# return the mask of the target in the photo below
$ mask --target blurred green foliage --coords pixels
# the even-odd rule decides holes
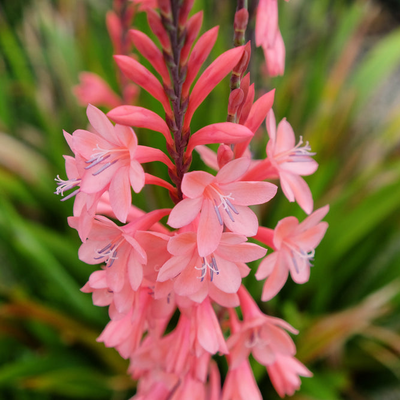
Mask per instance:
[[[316,375],[311,379],[303,379],[302,389],[293,397],[298,400],[379,399],[400,399],[400,324],[397,316],[400,310],[400,112],[400,28],[380,4],[367,1],[292,0],[280,3],[280,24],[287,50],[286,74],[270,80],[261,74],[262,52],[255,48],[251,67],[252,78],[259,93],[277,87],[274,109],[278,119],[286,117],[296,132],[310,142],[320,166],[316,174],[307,179],[314,194],[316,208],[328,203],[331,209],[326,219],[331,226],[317,251],[310,282],[299,287],[289,281],[278,297],[261,306],[269,313],[283,317],[301,331],[297,340],[298,356]],[[32,0],[28,1],[0,1],[0,398],[17,400],[126,399],[134,393],[134,383],[126,376],[127,362],[95,340],[107,322],[107,312],[92,305],[90,296],[79,292],[93,268],[78,261],[77,252],[80,242],[75,232],[67,226],[66,217],[72,213],[72,201],[61,203],[55,194],[55,175],[65,176],[62,154],[69,154],[61,129],[71,132],[87,125],[85,110],[78,106],[71,92],[81,70],[96,72],[117,89],[111,46],[103,19],[112,2],[56,0]],[[205,9],[203,31],[219,23],[220,35],[210,59],[231,47],[234,3],[196,0],[195,10]],[[192,132],[207,123],[225,121],[229,89],[226,79],[213,92],[195,114]],[[274,227],[278,220],[290,214],[302,219],[306,216],[296,204],[288,203],[280,193],[275,200],[258,210],[265,226]],[[144,208],[171,205],[168,194],[156,187],[135,198],[135,203]],[[253,364],[264,398],[277,398],[262,367]],[[140,143],[163,147],[163,139],[138,130]],[[265,157],[266,135],[263,130],[252,149],[259,156]],[[141,105],[160,112],[160,107],[145,93],[141,93]],[[246,280],[255,297],[261,293],[261,284],[252,276]],[[144,15],[137,14],[134,25],[148,31]],[[151,172],[167,178],[164,166],[150,165]],[[247,30],[250,37],[254,31],[253,20]],[[193,167],[202,166],[200,159],[195,157]]]

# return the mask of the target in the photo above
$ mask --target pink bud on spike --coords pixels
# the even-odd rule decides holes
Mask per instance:
[[[246,102],[247,97],[249,89],[250,81],[250,73],[248,73],[242,78],[240,86],[243,91],[244,95],[244,99],[243,101],[238,108],[237,112],[236,113],[236,119],[239,123],[242,112],[242,110]]]
[[[172,17],[171,16],[171,5],[170,0],[157,0],[158,6],[161,12],[161,14],[168,18]]]
[[[217,155],[217,159],[219,168],[221,168],[233,159],[234,155],[232,150],[229,145],[221,144],[218,149]]]
[[[127,77],[147,91],[160,102],[163,106],[166,113],[170,116],[172,115],[170,104],[162,86],[155,76],[137,61],[130,57],[121,55],[116,55],[114,58],[119,67],[122,71]]]
[[[251,107],[252,107],[255,95],[254,83],[249,86],[248,93],[244,102],[241,112],[241,114],[239,122],[240,124],[244,124],[248,117]]]
[[[242,8],[235,13],[234,24],[234,42],[235,46],[239,46],[244,44],[245,38],[245,33],[247,26],[248,22],[249,14],[246,8]]]
[[[196,76],[202,65],[207,58],[213,47],[217,38],[219,26],[216,26],[205,33],[201,36],[194,47],[192,51],[189,59],[187,73],[185,81],[183,85],[182,92],[182,97],[187,99],[189,92],[190,88]]]
[[[221,55],[205,70],[196,83],[192,91],[187,111],[185,116],[184,127],[184,131],[188,129],[193,115],[196,109],[220,81],[232,70],[232,66],[236,65],[242,56],[244,50],[243,46],[237,48],[231,49],[225,52]]]
[[[185,0],[182,5],[179,11],[179,26],[183,27],[186,23],[188,15],[193,6],[194,0]]]
[[[186,153],[186,159],[190,156],[195,146],[205,144],[226,142],[224,143],[238,143],[246,140],[252,137],[253,133],[246,127],[242,125],[237,124],[228,122],[218,123],[207,126],[203,128],[196,132],[190,137]]]
[[[161,52],[150,38],[145,34],[137,30],[133,29],[129,31],[129,35],[133,43],[141,54],[149,61],[154,68],[161,76],[165,85],[170,86],[170,76],[166,66]]]
[[[173,145],[173,143],[169,129],[166,123],[160,116],[153,112],[147,109],[141,107],[133,106],[121,106],[115,108],[108,113],[107,116],[117,123],[119,124],[143,128],[150,129],[162,133],[170,145]]]
[[[244,125],[250,129],[254,134],[262,123],[271,109],[273,104],[274,99],[275,89],[274,89],[260,97],[252,106],[250,110],[249,114]],[[249,140],[238,144],[235,148],[235,157],[241,157],[245,151],[250,142]]]
[[[168,35],[163,26],[160,18],[157,12],[152,9],[148,9],[147,12],[147,17],[148,23],[152,31],[158,39],[164,51],[168,52],[169,54],[171,51],[171,46],[170,41]]]
[[[112,11],[108,11],[106,15],[106,21],[107,29],[113,45],[114,51],[114,53],[123,53],[122,45],[121,41],[122,35],[122,27],[121,22],[116,13]]]
[[[181,54],[180,64],[182,65],[186,64],[191,48],[200,30],[203,20],[203,12],[201,11],[191,17],[188,21],[186,27],[187,31],[186,36],[185,43],[182,49]]]
[[[231,116],[235,117],[238,108],[242,103],[244,98],[244,94],[242,89],[239,88],[234,90],[230,93],[228,104],[228,115]]]
[[[234,75],[243,76],[246,70],[250,60],[251,54],[251,42],[249,41],[244,47],[244,51],[242,56],[240,60],[233,70]]]

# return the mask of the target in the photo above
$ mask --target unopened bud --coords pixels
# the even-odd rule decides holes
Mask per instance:
[[[167,18],[170,19],[172,15],[171,12],[171,5],[170,0],[157,0],[158,6],[162,15]]]
[[[249,40],[246,45],[242,56],[238,63],[233,70],[234,75],[242,76],[246,70],[250,60],[251,54],[251,43]]]
[[[189,13],[193,6],[194,0],[183,0],[183,3],[179,11],[179,24],[182,28],[186,23],[187,19]]]
[[[234,155],[232,150],[229,146],[225,144],[221,144],[218,149],[217,156],[217,161],[220,168],[221,168],[225,165],[232,160]]]
[[[242,103],[244,99],[244,94],[242,89],[238,88],[233,90],[230,94],[228,104],[228,115],[232,116],[236,116],[235,115],[239,107]]]
[[[168,35],[163,26],[160,18],[158,14],[154,10],[150,9],[147,10],[147,15],[148,23],[151,29],[158,39],[163,49],[166,53],[171,53],[171,46],[170,41]]]
[[[236,46],[240,46],[244,44],[245,40],[245,32],[247,27],[249,15],[249,14],[247,10],[248,9],[242,8],[235,13],[234,24],[234,45]]]

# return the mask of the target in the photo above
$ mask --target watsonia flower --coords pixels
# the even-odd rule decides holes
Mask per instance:
[[[277,187],[269,182],[253,182],[239,181],[250,165],[250,159],[241,158],[232,161],[227,164],[214,176],[203,171],[195,171],[185,174],[182,183],[182,191],[186,198],[176,205],[169,216],[168,224],[176,229],[188,225],[200,214],[197,233],[197,244],[199,255],[203,257],[207,256],[217,248],[222,234],[224,225],[231,231],[246,236],[255,236],[259,224],[257,218],[253,211],[249,209],[248,205],[262,204],[273,198],[276,193]]]
[[[308,281],[310,273],[311,261],[313,260],[315,249],[323,238],[328,227],[328,223],[320,221],[325,217],[329,209],[328,205],[317,210],[300,223],[296,217],[286,217],[279,222],[274,230],[266,228],[260,227],[258,232],[256,238],[276,250],[267,256],[260,264],[256,276],[257,280],[267,279],[264,285],[262,296],[262,300],[266,301],[272,298],[278,293],[285,283],[290,272],[292,279],[297,283],[301,284]]]

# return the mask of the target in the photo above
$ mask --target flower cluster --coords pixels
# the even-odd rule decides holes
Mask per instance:
[[[260,399],[261,395],[252,373],[248,359],[250,354],[265,367],[279,395],[292,394],[300,385],[299,376],[311,376],[311,372],[295,358],[296,348],[287,331],[296,334],[296,330],[284,321],[264,314],[242,284],[242,279],[250,273],[249,262],[261,260],[255,278],[265,280],[262,300],[267,301],[276,295],[287,280],[289,271],[296,284],[308,281],[314,250],[324,235],[328,225],[322,219],[328,211],[328,205],[314,212],[311,191],[301,176],[310,175],[317,169],[309,144],[295,143],[295,134],[285,119],[277,127],[272,109],[274,90],[255,100],[255,89],[246,70],[251,55],[250,46],[243,44],[248,17],[247,8],[239,1],[235,21],[235,48],[226,51],[210,64],[192,86],[216,41],[218,29],[213,27],[198,38],[203,16],[200,12],[189,17],[194,0],[133,1],[121,8],[122,0],[117,0],[114,7],[122,12],[108,14],[108,24],[115,51],[121,52],[113,57],[125,79],[122,97],[116,96],[99,77],[84,75],[82,84],[74,90],[81,102],[88,100],[87,114],[91,128],[64,135],[75,157],[65,156],[67,180],[57,179],[59,194],[72,190],[63,200],[75,196],[73,216],[69,218],[69,225],[77,230],[82,241],[78,258],[89,264],[102,264],[101,269],[93,273],[81,291],[92,293],[94,305],[108,306],[110,321],[98,339],[108,347],[114,347],[122,357],[130,360],[129,374],[139,381],[135,399]],[[232,72],[227,122],[214,123],[191,133],[191,119],[199,106],[218,83]],[[268,203],[276,195],[278,179],[287,200],[298,203],[309,216],[301,223],[292,216],[280,221],[274,230],[260,226],[257,215],[248,207]],[[145,212],[132,205],[132,190],[138,194],[147,185],[157,185],[168,191],[173,203],[170,208]],[[126,100],[126,89],[134,87],[129,81],[142,88],[160,102],[166,118]],[[278,30],[273,11],[276,1],[260,1],[257,19],[257,41],[264,34],[267,52],[272,33],[262,31],[259,24],[269,22]],[[249,149],[252,138],[265,119],[269,137],[264,160],[254,160]],[[167,152],[139,144],[134,128],[144,128],[160,133],[165,138]],[[158,40],[158,46],[144,33],[137,30],[126,30],[126,20],[131,21],[136,7],[146,13],[150,28]],[[206,164],[218,172],[214,174],[190,169],[193,150],[197,150]],[[217,352],[228,359],[229,370],[222,388],[218,369],[212,358]],[[169,173],[170,182],[147,172],[145,163],[161,162]],[[129,54],[126,37],[155,70],[156,76]],[[179,314],[177,325],[171,329],[171,316]],[[106,116],[95,104],[112,108]],[[215,154],[207,144],[220,144]],[[238,317],[236,307],[241,307],[242,321]],[[249,236],[255,238],[261,245],[248,241]],[[268,257],[265,245],[274,250]]]

